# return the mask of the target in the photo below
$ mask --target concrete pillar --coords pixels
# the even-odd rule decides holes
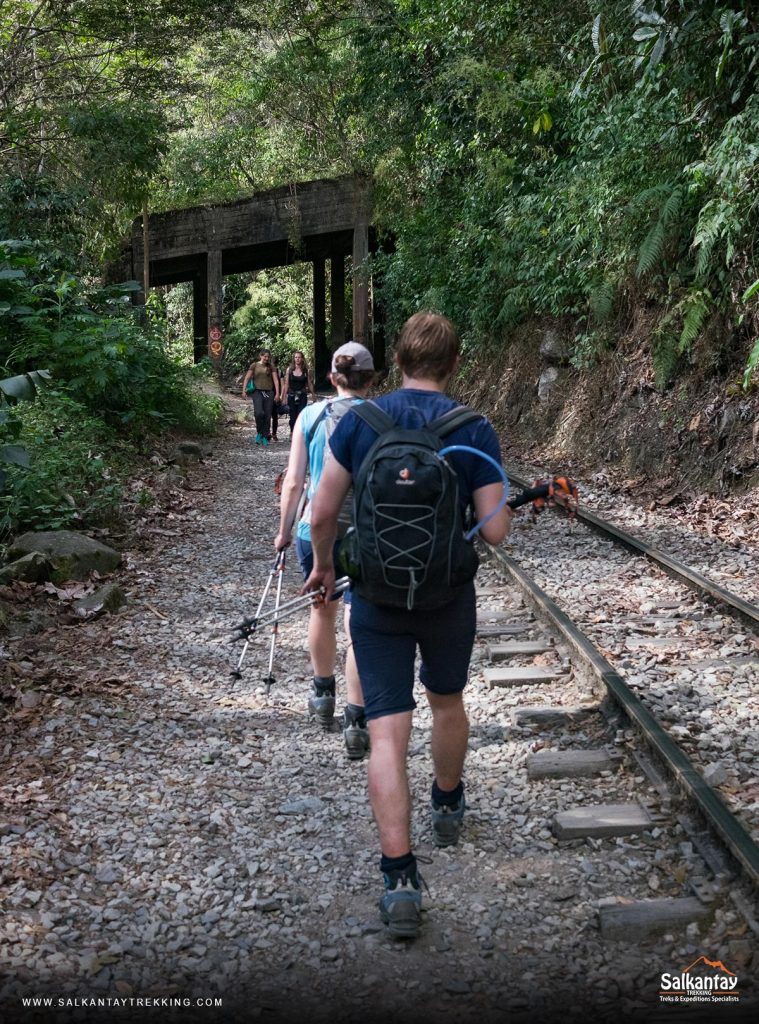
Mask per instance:
[[[331,308],[331,348],[333,352],[345,342],[345,255],[341,253],[330,257],[330,286]]]
[[[371,312],[374,362],[376,370],[385,369],[386,355],[386,319],[384,306],[378,291],[378,284],[377,275],[373,275],[372,279],[371,300]]]
[[[368,213],[362,205],[357,211],[357,219],[354,226],[352,258],[353,272],[353,339],[371,348],[372,344],[369,328],[369,283],[368,262],[369,247],[368,224]]]
[[[322,256],[314,259],[313,268],[313,305],[314,327],[314,372],[315,384],[317,388],[323,388],[327,383],[327,375],[330,369],[330,354],[326,342],[326,287],[325,260]]]
[[[199,261],[193,277],[193,357],[196,364],[208,355],[208,306],[206,260],[205,254]]]
[[[222,254],[220,249],[209,250],[207,257],[207,305],[208,315],[207,338],[207,352],[214,366],[219,366],[223,352],[223,329],[222,308],[223,304],[222,267]]]

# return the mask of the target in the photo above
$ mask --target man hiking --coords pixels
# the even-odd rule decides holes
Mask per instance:
[[[474,574],[477,559],[470,545],[462,547],[464,510],[472,505],[484,539],[498,545],[509,531],[512,511],[503,505],[504,479],[496,465],[472,452],[450,452],[441,485],[456,496],[455,522],[441,538],[443,498],[435,509],[413,504],[424,473],[438,471],[443,458],[415,460],[403,453],[395,469],[393,499],[368,492],[383,479],[378,450],[387,440],[388,458],[394,457],[391,442],[398,440],[397,452],[410,452],[405,436],[419,436],[421,445],[468,446],[500,464],[499,442],[488,420],[461,407],[443,393],[459,363],[459,341],[453,325],[444,316],[420,312],[404,324],[394,356],[403,378],[400,390],[354,408],[340,421],[329,442],[334,457],[324,469],[310,518],[314,565],[304,590],[325,586],[327,600],[336,579],[332,556],[338,512],[352,482],[362,574],[352,591],[351,635],[363,692],[372,750],[368,772],[369,796],[379,835],[384,888],[379,910],[393,937],[415,937],[421,920],[421,883],[410,835],[411,804],[406,761],[412,723],[415,652],[419,648],[422,662],[420,675],[432,713],[431,753],[435,773],[431,793],[431,820],[434,842],[441,847],[457,843],[465,808],[462,776],[468,740],[468,721],[463,701],[476,625]],[[447,575],[434,575],[453,549],[456,563],[447,567]],[[431,591],[424,589],[430,579],[446,580]],[[418,554],[426,543],[429,549],[427,561]],[[373,509],[372,521],[362,521],[367,509]],[[465,581],[450,586],[457,576]]]

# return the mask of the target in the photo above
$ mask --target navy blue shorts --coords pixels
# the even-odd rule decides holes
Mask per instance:
[[[431,611],[411,611],[374,605],[353,594],[350,628],[363,693],[367,720],[412,710],[417,706],[413,696],[415,655],[418,646],[422,660],[420,680],[429,691],[441,695],[460,693],[466,685],[476,629],[476,602],[474,584],[470,583],[460,588],[452,603]]]
[[[312,546],[310,541],[296,535],[296,552],[300,565],[304,580],[307,580],[310,575],[313,568],[314,559]],[[333,561],[335,565],[336,578],[340,578],[343,574],[337,564],[337,557],[341,541],[337,540],[333,549]],[[333,596],[332,600],[339,600],[340,596],[344,597],[345,604],[351,604],[351,594],[349,590],[340,595]]]

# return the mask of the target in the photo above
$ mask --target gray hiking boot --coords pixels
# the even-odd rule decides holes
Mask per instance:
[[[352,724],[344,729],[343,732],[348,760],[360,760],[364,758],[369,751],[370,744],[369,737],[369,732],[366,727],[362,727],[356,724]]]
[[[334,677],[330,687],[329,683],[320,686],[315,681],[312,685],[312,692],[308,700],[309,713],[317,718],[325,729],[331,729],[334,717],[335,701]]]
[[[457,804],[452,807],[440,805],[431,800],[433,836],[434,844],[438,847],[447,847],[457,844],[465,810],[465,798],[463,794]]]
[[[385,892],[379,901],[379,909],[382,920],[388,927],[388,931],[391,937],[399,939],[412,939],[416,937],[421,923],[422,886],[424,882],[416,867],[402,871],[384,872]]]
[[[368,752],[370,744],[369,733],[363,713],[363,708],[353,705],[347,705],[344,710],[343,722],[344,726],[343,732],[348,760],[362,760]]]

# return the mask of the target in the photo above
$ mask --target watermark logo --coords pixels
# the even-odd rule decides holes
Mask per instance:
[[[660,1001],[666,1003],[739,1003],[738,976],[720,960],[711,960],[703,955],[677,973],[666,972],[661,975],[660,988]]]

